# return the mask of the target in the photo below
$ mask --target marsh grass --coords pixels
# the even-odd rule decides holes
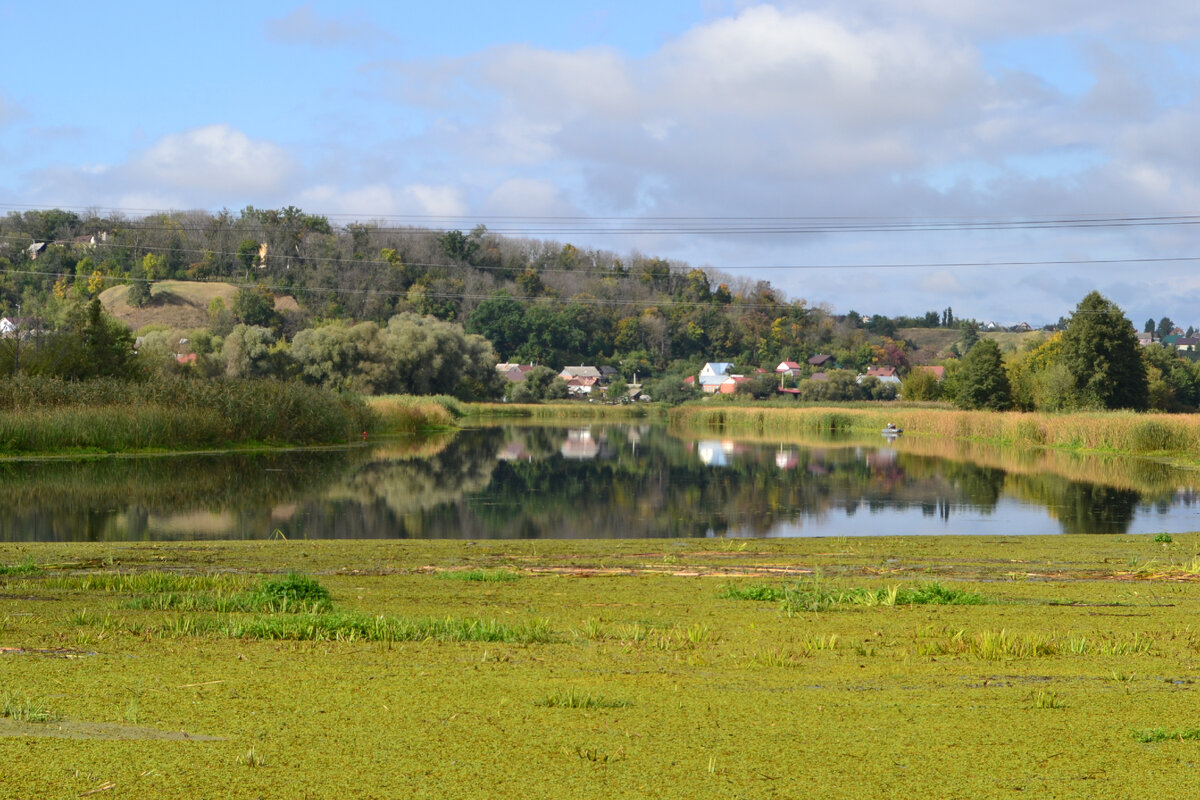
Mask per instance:
[[[1148,414],[1128,412],[1080,412],[1067,414],[969,411],[902,406],[882,408],[777,407],[758,405],[713,407],[709,404],[689,404],[670,410],[670,424],[690,430],[767,435],[791,435],[858,430],[876,432],[890,421],[912,434],[948,439],[965,439],[1034,447],[1044,446],[1123,453],[1191,453],[1200,448],[1200,420],[1193,415]]]
[[[8,565],[0,564],[0,577],[15,577],[39,574],[40,570],[31,555],[24,561],[16,564]]]
[[[467,414],[467,408],[462,402],[453,397],[442,395],[429,396],[385,395],[371,398],[367,401],[369,406],[381,419],[383,430],[393,433],[415,433],[454,427],[456,421]]]
[[[410,619],[350,613],[322,613],[324,614],[202,616],[186,615],[170,618],[159,625],[145,628],[147,633],[168,638],[213,636],[252,640],[328,641],[351,642],[405,642],[428,641],[453,642],[495,642],[519,644],[545,643],[552,640],[549,623],[540,619],[517,624],[506,624],[493,619],[472,618],[462,619]]]
[[[1134,731],[1133,738],[1137,741],[1143,743],[1152,743],[1168,741],[1200,741],[1200,727],[1186,728],[1169,731],[1163,727],[1156,728]]]
[[[244,754],[237,756],[236,761],[236,765],[255,768],[268,766],[267,760],[255,751],[254,747],[250,747]]]
[[[379,420],[361,400],[303,384],[269,379],[244,380],[225,378],[197,380],[181,377],[164,377],[140,382],[103,379],[82,381],[20,376],[0,387],[0,452],[54,452],[59,451],[124,452],[151,449],[210,448],[241,444],[311,444],[345,442],[363,430],[375,430]]]
[[[988,661],[999,661],[1061,655],[1078,656],[1134,656],[1151,654],[1155,644],[1154,638],[1137,633],[1128,638],[1104,637],[1089,637],[1070,634],[1059,636],[1036,633],[1017,633],[1002,629],[980,632],[971,636],[961,629],[938,641],[919,643],[916,649],[918,655],[932,656],[949,655],[965,655]]]
[[[449,570],[436,573],[436,577],[441,580],[449,580],[471,582],[509,582],[519,580],[521,576],[515,571],[504,569],[474,569],[470,570]]]
[[[251,584],[245,576],[231,575],[181,574],[158,571],[139,572],[106,572],[75,576],[55,576],[45,579],[41,584],[47,588],[69,591],[114,593],[119,594],[148,594],[242,589]]]
[[[886,607],[920,605],[977,605],[985,603],[986,599],[980,594],[932,582],[909,587],[895,586],[874,589],[862,587],[842,588],[828,585],[819,578],[814,578],[783,588],[780,608],[789,616],[804,612],[819,612],[845,607]],[[746,599],[774,599],[774,593],[759,590],[768,587],[750,587],[755,595]]]
[[[624,708],[634,705],[631,701],[607,698],[571,688],[566,690],[553,692],[540,699],[534,701],[534,705],[541,707],[556,708],[587,709],[604,708]]]
[[[750,585],[746,586],[730,585],[724,587],[719,595],[722,599],[745,600],[764,602],[778,602],[784,599],[786,593],[785,588],[765,585]]]
[[[56,721],[60,717],[51,711],[43,701],[10,694],[6,694],[0,702],[0,716],[23,722],[43,723]]]
[[[1058,709],[1065,708],[1067,704],[1058,697],[1056,693],[1040,689],[1031,695],[1032,704],[1034,709]]]

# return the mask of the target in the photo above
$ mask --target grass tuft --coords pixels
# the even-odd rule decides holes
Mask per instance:
[[[601,708],[621,708],[633,706],[632,702],[625,700],[609,699],[602,696],[579,691],[573,688],[562,691],[553,692],[545,697],[535,701],[534,704],[541,707],[582,709]]]
[[[31,555],[24,561],[18,564],[8,565],[0,564],[0,577],[11,576],[24,576],[37,574],[41,571],[37,566]]]
[[[24,698],[13,695],[5,695],[0,705],[0,717],[6,717],[17,721],[39,723],[51,722],[59,719],[58,715],[53,713],[42,701],[28,698]]]
[[[472,582],[508,582],[518,580],[521,576],[515,571],[503,569],[490,570],[482,569],[475,569],[471,570],[452,570],[435,573],[437,578],[443,580],[452,580]]]

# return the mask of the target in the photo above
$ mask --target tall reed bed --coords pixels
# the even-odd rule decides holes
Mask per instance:
[[[442,395],[430,396],[386,395],[367,399],[368,406],[379,416],[383,430],[394,433],[411,433],[452,428],[457,420],[466,414],[467,410],[463,403],[452,397]]]
[[[899,407],[868,409],[797,408],[687,405],[670,411],[671,425],[685,430],[767,435],[799,435],[820,432],[856,431],[878,431],[890,421],[910,434],[948,439],[965,439],[1026,446],[1044,446],[1124,453],[1193,453],[1200,444],[1200,416],[1109,412],[1043,413],[997,412]]]
[[[0,385],[0,452],[15,453],[72,450],[115,452],[150,449],[209,448],[248,443],[275,444],[320,444],[344,442],[378,426],[377,417],[361,400],[299,383],[273,380],[205,379],[166,377],[139,383],[104,379],[76,382],[53,378],[17,377]]]

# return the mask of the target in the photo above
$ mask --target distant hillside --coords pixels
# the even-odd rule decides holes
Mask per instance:
[[[209,323],[208,308],[213,299],[220,297],[230,309],[238,289],[232,284],[221,282],[168,281],[154,282],[150,302],[140,308],[130,306],[127,301],[129,285],[114,286],[102,292],[99,297],[106,311],[135,330],[151,324],[161,324],[183,329],[206,327]],[[275,307],[279,310],[298,308],[294,297],[276,297]]]
[[[897,330],[897,338],[911,341],[915,348],[909,353],[914,364],[928,364],[950,357],[950,347],[961,339],[961,331],[956,329],[936,328],[902,328]],[[981,337],[995,340],[1003,352],[1020,349],[1026,340],[1038,335],[1038,331],[1025,333],[1003,332],[982,332]]]

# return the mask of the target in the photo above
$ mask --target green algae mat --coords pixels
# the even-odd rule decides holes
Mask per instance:
[[[1183,797],[1200,795],[1200,533],[1183,536],[956,537],[786,540],[473,542],[249,542],[138,544],[0,544],[0,798],[497,798]]]

